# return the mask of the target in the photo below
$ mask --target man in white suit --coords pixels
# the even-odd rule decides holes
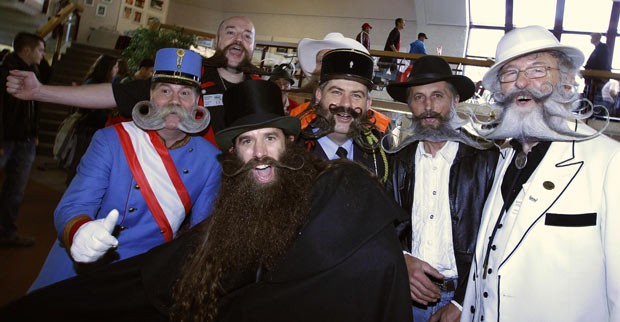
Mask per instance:
[[[496,103],[494,113],[498,118],[480,129],[480,134],[492,140],[508,139],[497,166],[493,187],[486,202],[464,303],[461,321],[620,321],[620,187],[620,144],[584,124],[581,120],[591,115],[591,110],[583,110],[575,80],[585,56],[578,49],[560,44],[548,30],[537,25],[511,30],[498,42],[496,62],[484,76],[483,85],[493,93]]]

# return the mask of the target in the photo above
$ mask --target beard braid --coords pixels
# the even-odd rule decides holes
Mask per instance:
[[[595,112],[591,102],[586,99],[581,99],[575,85],[560,84],[556,87],[548,83],[541,86],[540,90],[532,88],[526,89],[517,89],[505,94],[494,94],[496,102],[492,108],[496,111],[501,111],[499,118],[490,122],[481,122],[474,117],[476,123],[483,125],[475,130],[482,136],[490,140],[500,140],[511,138],[523,142],[554,141],[579,141],[591,139],[599,135],[605,128],[600,130],[593,134],[585,134],[579,133],[569,127],[568,123],[589,118]],[[533,98],[537,105],[532,108],[519,107],[512,104],[515,98],[522,95]]]
[[[308,109],[309,112],[314,112],[317,116],[306,129],[302,130],[302,137],[310,139],[317,139],[334,132],[336,123],[335,118],[336,114],[345,112],[352,116],[353,120],[350,125],[348,130],[347,137],[352,138],[355,143],[361,148],[367,152],[375,151],[379,146],[379,142],[369,142],[367,138],[375,127],[375,125],[371,120],[368,112],[362,114],[360,108],[355,108],[339,106],[332,104],[327,110],[321,109],[319,101],[312,109]],[[299,116],[303,117],[306,113]]]
[[[174,289],[171,321],[213,321],[217,315],[217,300],[225,295],[227,286],[231,289],[242,286],[245,273],[250,273],[248,283],[253,282],[257,268],[261,265],[269,270],[273,270],[285,255],[301,228],[306,222],[310,207],[312,184],[326,163],[315,161],[312,156],[301,148],[290,143],[278,162],[272,159],[255,162],[249,161],[255,164],[271,164],[276,172],[276,181],[265,185],[258,184],[248,166],[244,165],[234,153],[226,153],[220,156],[223,170],[222,186],[211,217],[211,223],[196,250],[183,267],[181,277]]]
[[[229,45],[223,49],[217,49],[213,55],[213,56],[203,60],[203,65],[208,67],[221,68],[233,68],[240,72],[251,74],[261,74],[265,72],[251,64],[251,55],[245,48],[242,44],[234,43]],[[244,52],[244,57],[238,66],[234,67],[228,66],[228,60],[226,56],[226,50],[235,45],[241,47]]]
[[[466,131],[463,127],[468,121],[458,116],[455,109],[455,105],[452,101],[450,108],[450,112],[445,118],[436,112],[431,111],[409,117],[408,115],[402,115],[396,124],[400,124],[397,131],[393,131],[383,137],[381,146],[387,153],[396,153],[413,142],[422,141],[438,142],[453,141],[462,143],[478,149],[487,149],[491,147],[492,143],[480,137],[475,136]],[[422,121],[428,117],[434,117],[438,119],[439,124],[436,128],[423,126]]]
[[[132,117],[135,124],[140,128],[144,130],[159,130],[164,128],[165,124],[165,119],[169,114],[176,113],[180,119],[178,129],[186,133],[198,133],[206,129],[210,122],[210,114],[207,109],[199,105],[195,105],[190,112],[179,106],[174,105],[156,108],[152,102],[148,101],[141,101],[136,104],[132,111]]]

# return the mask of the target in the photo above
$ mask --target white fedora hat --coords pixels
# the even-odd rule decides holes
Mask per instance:
[[[499,70],[509,61],[518,57],[535,52],[549,50],[556,50],[565,53],[572,61],[576,67],[582,66],[584,59],[583,53],[577,48],[560,44],[556,37],[552,33],[542,26],[533,25],[514,29],[504,35],[499,42],[496,51],[496,62],[487,72],[483,77],[483,87],[490,89],[497,80]]]
[[[367,54],[369,54],[368,50],[359,42],[351,38],[344,37],[344,35],[338,32],[327,33],[323,40],[318,40],[307,38],[302,38],[298,45],[298,57],[300,65],[306,76],[310,76],[314,71],[316,67],[316,56],[319,51],[326,49],[339,49],[343,48],[360,50]]]

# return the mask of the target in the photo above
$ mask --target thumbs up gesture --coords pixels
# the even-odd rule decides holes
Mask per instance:
[[[112,234],[119,215],[118,211],[114,208],[105,218],[92,221],[85,224],[80,227],[75,234],[70,249],[71,256],[76,262],[83,263],[91,263],[96,261],[106,253],[110,248],[118,246],[118,240]]]

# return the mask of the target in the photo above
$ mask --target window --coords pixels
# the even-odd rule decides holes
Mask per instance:
[[[561,43],[579,48],[584,53],[586,60],[595,47],[590,43],[590,33],[594,32],[607,33],[610,25],[617,25],[620,13],[620,2],[608,0],[469,0],[470,16],[470,26],[466,56],[475,58],[486,57],[494,57],[495,48],[506,27],[509,29],[537,24],[560,33]],[[616,29],[610,36],[615,37],[611,43],[604,36],[602,41],[608,44],[612,60],[612,72],[620,71],[620,48],[620,38]],[[556,18],[557,8],[564,8],[559,13]],[[513,14],[506,18],[506,12]],[[471,71],[465,71],[467,75]]]
[[[553,29],[556,9],[556,0],[518,0],[514,2],[513,20],[515,27],[522,27],[532,25],[540,25],[548,29]]]
[[[606,32],[608,28],[611,12],[613,2],[609,0],[589,0],[585,1],[566,1],[563,22],[563,30],[577,31]]]

